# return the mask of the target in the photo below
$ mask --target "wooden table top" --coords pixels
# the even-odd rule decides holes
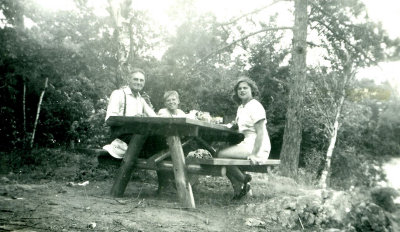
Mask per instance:
[[[208,140],[213,139],[213,140],[222,141],[228,140],[242,141],[244,135],[223,125],[217,124],[213,124],[208,122],[182,117],[170,118],[172,117],[146,117],[124,116],[110,116],[106,122],[107,125],[110,126],[112,135],[116,137],[122,134],[154,134],[161,135],[198,136]]]

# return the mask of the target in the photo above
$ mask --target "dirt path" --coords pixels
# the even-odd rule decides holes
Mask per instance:
[[[24,184],[12,183],[5,183],[0,188],[0,231],[254,231],[265,230],[265,226],[262,228],[245,226],[245,219],[250,215],[239,212],[237,208],[246,204],[246,200],[239,203],[231,203],[229,185],[226,181],[215,184],[204,182],[200,184],[202,189],[194,190],[197,207],[196,209],[182,209],[178,203],[174,192],[167,192],[160,195],[155,194],[156,187],[155,183],[148,183],[131,181],[126,191],[124,198],[111,198],[108,193],[113,181],[105,181],[91,182],[85,186],[69,186],[64,182],[28,183]],[[269,225],[267,231],[285,231],[285,229],[276,225]],[[218,181],[224,181],[220,177]]]
[[[324,198],[324,205],[319,202],[321,194],[320,190],[298,185],[290,179],[271,174],[253,174],[252,189],[254,195],[238,202],[231,202],[232,192],[228,178],[200,176],[198,185],[192,189],[196,203],[196,209],[187,209],[181,208],[174,188],[158,195],[155,172],[147,171],[137,171],[129,183],[123,198],[112,198],[109,194],[116,169],[100,167],[82,155],[62,155],[53,157],[58,162],[49,162],[32,170],[29,166],[21,170],[0,175],[0,231],[165,231],[294,231],[321,231],[316,227],[317,219],[325,220],[334,211],[345,213],[345,203],[352,197],[344,192],[332,192]],[[398,188],[398,171],[400,160],[397,159],[386,164],[384,168],[393,187]],[[75,183],[89,181],[85,186],[67,184],[75,179]],[[303,230],[302,225],[310,225]],[[328,222],[320,225],[330,226]],[[400,218],[398,214],[395,218]]]

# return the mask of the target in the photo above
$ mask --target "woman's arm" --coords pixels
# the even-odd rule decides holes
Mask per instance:
[[[265,119],[260,119],[262,120],[257,121],[254,126],[255,128],[256,133],[256,137],[254,145],[251,156],[258,156],[258,154],[262,145],[262,143],[265,137],[265,133],[264,126]]]

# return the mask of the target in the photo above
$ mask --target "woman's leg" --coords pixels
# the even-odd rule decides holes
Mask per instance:
[[[241,183],[245,182],[244,181],[245,176],[243,172],[236,166],[230,166],[226,167],[227,169],[227,170],[226,174],[228,178],[230,177],[234,178],[240,182]]]
[[[228,165],[226,174],[231,183],[234,190],[234,197],[237,197],[242,191],[242,189],[247,187],[247,183],[244,183],[248,181],[249,181],[249,177],[245,177],[247,176],[236,166],[229,166]],[[240,145],[235,145],[222,150],[218,153],[218,157],[221,158],[225,158],[246,159],[250,155],[248,151],[249,150]]]
[[[227,171],[226,175],[229,180],[230,181],[233,188],[234,194],[234,196],[236,196],[240,193],[242,186],[242,184],[243,182],[234,177],[230,172],[231,171],[228,171],[229,168],[227,168]]]
[[[243,159],[247,159],[248,156],[251,155],[247,148],[239,144],[221,150],[221,151],[218,152],[218,157],[221,158],[226,158]]]

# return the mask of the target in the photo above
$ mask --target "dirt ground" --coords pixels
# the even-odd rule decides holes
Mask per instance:
[[[24,177],[12,180],[6,176],[1,177],[2,184],[0,188],[0,231],[287,231],[277,224],[248,226],[245,221],[257,216],[243,212],[243,205],[257,201],[255,197],[249,197],[239,202],[231,202],[232,192],[228,181],[221,177],[200,177],[199,183],[193,190],[196,203],[196,209],[185,209],[180,206],[174,188],[169,189],[158,195],[156,182],[154,178],[142,178],[146,175],[154,175],[148,171],[144,173],[138,173],[128,185],[123,198],[112,198],[109,194],[113,181],[113,177],[100,181],[90,181],[84,186],[78,185],[86,182],[76,182],[56,181],[49,179],[35,180]],[[261,186],[253,188],[256,192],[261,190]]]
[[[39,150],[31,155],[0,154],[0,231],[151,231],[307,231],[324,231],[335,224],[327,224],[322,228],[315,226],[315,221],[306,221],[307,208],[305,204],[314,203],[314,194],[320,191],[307,185],[298,185],[291,179],[278,176],[273,171],[268,174],[252,173],[252,194],[239,201],[231,201],[233,193],[229,181],[222,177],[200,176],[197,184],[192,188],[197,209],[182,208],[178,200],[176,190],[172,187],[157,194],[157,179],[155,171],[135,170],[122,198],[112,198],[109,193],[120,163],[101,163],[96,156],[55,149]],[[400,209],[393,216],[393,220],[400,221]],[[315,217],[325,216],[327,211],[318,211]],[[337,200],[341,203],[340,196],[348,196],[339,193]],[[299,216],[302,211],[303,224]],[[325,209],[321,204],[317,208]],[[398,223],[394,231],[400,228]],[[26,162],[28,165],[19,165]]]

